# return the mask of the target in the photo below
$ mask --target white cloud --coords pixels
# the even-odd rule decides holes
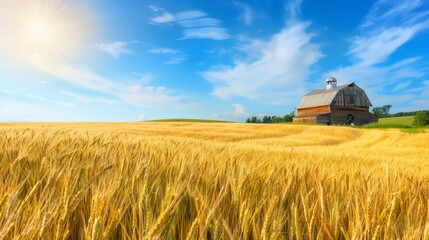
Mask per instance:
[[[404,22],[414,21],[418,20],[426,15],[424,12],[415,12],[425,3],[421,0],[405,0],[401,1],[391,0],[378,0],[372,7],[370,11],[365,18],[361,26],[363,28],[365,28],[382,25],[396,25],[397,23],[404,24]],[[411,16],[410,13],[414,13]]]
[[[395,86],[396,87],[391,91],[396,92],[405,88],[411,85],[412,81],[410,80],[405,82],[400,83]]]
[[[162,15],[152,18],[151,19],[152,22],[157,23],[166,23],[175,21],[175,18],[173,14],[172,16],[172,14],[168,12],[164,12]]]
[[[158,77],[158,76],[151,74],[135,74],[140,78],[136,81],[140,84],[147,84],[157,79]]]
[[[153,48],[155,49],[151,49],[147,52],[153,53],[160,54],[176,54],[180,52],[180,51],[174,49],[166,48]]]
[[[226,111],[222,113],[217,113],[210,115],[213,117],[224,117],[241,118],[249,115],[249,113],[247,113],[243,105],[238,103],[236,103],[231,105],[233,109],[233,112]]]
[[[172,65],[174,65],[182,63],[182,62],[187,60],[187,57],[183,56],[181,57],[174,57],[167,61],[165,64]]]
[[[289,0],[287,7],[290,21],[299,21],[296,19],[298,19],[301,13],[301,5],[303,0],[291,0],[290,2]]]
[[[231,38],[230,34],[228,33],[227,29],[221,27],[221,21],[217,19],[213,18],[205,17],[208,15],[206,13],[198,10],[183,11],[176,14],[173,14],[162,8],[152,5],[148,7],[155,13],[159,15],[151,19],[152,22],[160,24],[167,23],[175,23],[183,28],[183,34],[184,36],[180,39],[204,39],[219,40],[223,40]]]
[[[155,5],[150,5],[148,6],[149,8],[150,9],[154,12],[158,12],[160,10],[159,7],[158,7]]]
[[[29,56],[26,60],[38,69],[53,76],[67,81],[79,87],[111,95],[124,100],[131,104],[138,106],[152,107],[161,106],[175,106],[180,105],[182,97],[173,95],[173,92],[163,87],[145,86],[130,86],[104,78],[88,70],[81,69],[64,63],[53,61],[39,55],[37,56]]]
[[[155,48],[149,50],[150,53],[163,54],[175,55],[175,56],[170,58],[165,64],[172,65],[180,64],[182,62],[187,60],[188,58],[189,57],[181,53],[181,52],[177,50],[166,48]]]
[[[8,94],[10,95],[17,94],[15,92],[10,90],[11,89],[0,89],[0,93]]]
[[[222,40],[228,39],[231,37],[230,35],[225,28],[215,27],[205,27],[201,28],[191,28],[183,30],[184,36],[182,39],[203,39]]]
[[[185,28],[189,28],[208,27],[216,27],[220,25],[221,21],[218,20],[213,18],[198,18],[200,19],[195,19],[179,21],[178,23],[181,27]]]
[[[243,21],[247,26],[250,26],[253,22],[255,18],[255,13],[254,11],[249,5],[242,3],[237,2],[236,5],[240,8],[242,12],[239,17],[239,19]]]
[[[47,103],[53,103],[58,104],[65,107],[74,107],[74,105],[73,103],[57,100],[51,100],[44,97],[32,94],[27,94],[26,97],[39,101]]]
[[[400,47],[409,42],[420,32],[425,29],[429,28],[429,20],[424,18],[425,15],[429,16],[429,11],[419,9],[422,3],[418,0],[395,1],[389,0],[380,0],[375,3],[359,28],[362,33],[354,38],[349,53],[354,63],[348,66],[337,68],[326,73],[331,73],[340,80],[342,79],[348,82],[353,81],[365,89],[375,106],[396,103],[400,105],[406,102],[413,102],[419,95],[399,94],[397,92],[410,86],[413,79],[417,79],[423,76],[425,71],[419,68],[418,62],[420,58],[414,57],[395,62],[396,63],[386,64],[390,56],[397,51]],[[393,94],[388,96],[384,93],[390,90]]]
[[[138,43],[134,41],[130,42],[125,42],[115,41],[117,42],[105,43],[95,43],[93,46],[99,50],[108,54],[115,58],[117,58],[125,54],[133,54],[134,52],[133,50],[129,49],[129,45]]]
[[[114,105],[114,104],[118,103],[118,101],[114,99],[103,98],[97,97],[88,97],[77,93],[66,91],[62,91],[61,93],[65,95],[73,98],[81,102],[90,103],[102,103],[110,105]]]
[[[179,20],[185,20],[199,18],[207,16],[208,15],[204,12],[197,10],[188,10],[190,11],[186,11],[180,12],[176,14],[176,18]]]
[[[247,49],[252,55],[251,59],[247,59],[237,60],[233,66],[226,66],[219,70],[213,70],[202,73],[204,77],[215,86],[213,94],[218,97],[223,99],[235,96],[239,96],[257,100],[267,101],[271,103],[283,103],[288,102],[288,98],[299,96],[303,91],[303,86],[309,75],[311,66],[319,60],[323,55],[319,49],[319,45],[310,42],[312,35],[306,32],[310,23],[296,22],[290,23],[278,33],[273,36],[267,41],[255,40],[249,43]]]
[[[365,36],[359,36],[353,41],[353,45],[349,53],[360,61],[359,65],[360,64],[368,66],[369,65],[373,65],[385,61],[394,51],[407,42],[416,34],[417,30],[415,27],[407,28],[393,27],[384,30],[379,33],[373,35]]]
[[[176,20],[175,16],[171,13],[167,11],[163,8],[160,8],[154,5],[149,5],[149,7],[154,13],[158,13],[159,15],[155,17],[151,18],[152,23],[162,24],[165,23],[173,22]]]

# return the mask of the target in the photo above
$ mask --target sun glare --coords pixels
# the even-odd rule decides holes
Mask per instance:
[[[18,56],[26,57],[30,55],[38,55],[46,57],[59,59],[75,57],[79,57],[87,53],[82,51],[87,45],[87,41],[92,41],[92,37],[98,28],[93,28],[93,19],[94,15],[86,1],[82,0],[0,0],[0,49],[4,49]]]
[[[30,28],[30,32],[32,36],[33,37],[39,40],[46,40],[49,34],[49,29],[47,25],[45,23],[41,22],[37,22],[33,24],[32,25]]]

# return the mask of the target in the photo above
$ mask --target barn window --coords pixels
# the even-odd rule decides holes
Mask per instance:
[[[346,124],[349,125],[354,124],[355,122],[354,115],[352,114],[347,114],[346,117]]]

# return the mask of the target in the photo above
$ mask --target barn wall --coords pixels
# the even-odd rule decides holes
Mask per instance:
[[[332,112],[339,111],[358,111],[369,112],[369,107],[359,107],[343,106],[331,106],[331,110]]]
[[[317,123],[323,124],[327,124],[330,125],[332,121],[331,116],[331,114],[320,114],[322,115],[318,115],[317,118]]]
[[[317,123],[316,118],[318,117],[314,116],[310,116],[312,117],[297,117],[293,118],[293,122],[296,123]]]
[[[332,120],[332,124],[337,125],[341,125],[346,124],[347,118],[347,114],[353,114],[354,116],[354,124],[358,126],[371,123],[377,121],[377,118],[375,116],[368,112],[362,111],[358,111],[354,110],[356,111],[335,111],[331,113]]]
[[[320,106],[311,108],[299,109],[297,110],[297,114],[298,116],[302,116],[316,114],[329,113],[331,110],[329,105],[325,106]]]
[[[334,99],[332,103],[332,105],[337,106],[361,106],[370,107],[370,103],[368,98],[365,92],[359,88],[355,86],[351,86],[338,91],[338,92]]]

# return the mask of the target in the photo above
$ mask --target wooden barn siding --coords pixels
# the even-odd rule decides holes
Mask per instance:
[[[300,109],[297,110],[298,114],[296,115],[301,116],[316,114],[329,113],[331,110],[329,105],[325,106],[321,106],[315,107],[310,108]]]
[[[360,111],[336,111],[331,113],[332,123],[334,125],[341,125],[346,123],[347,119],[347,114],[353,114],[354,116],[354,124],[357,125],[362,125],[370,123],[375,121],[374,117],[368,112]]]
[[[312,116],[310,117],[299,117],[293,118],[293,122],[296,123],[314,123],[318,122],[316,120],[316,116]]]
[[[318,115],[317,118],[317,123],[326,124],[331,124],[332,120],[331,119],[331,114],[321,114],[323,115]]]
[[[362,107],[346,106],[331,106],[331,112],[340,111],[358,111],[369,112],[369,107]]]
[[[339,106],[345,106],[349,105],[360,106],[364,106],[369,107],[370,105],[369,99],[364,91],[355,86],[351,87],[348,87],[343,89],[339,91],[338,92],[334,99],[332,103],[332,105]]]

